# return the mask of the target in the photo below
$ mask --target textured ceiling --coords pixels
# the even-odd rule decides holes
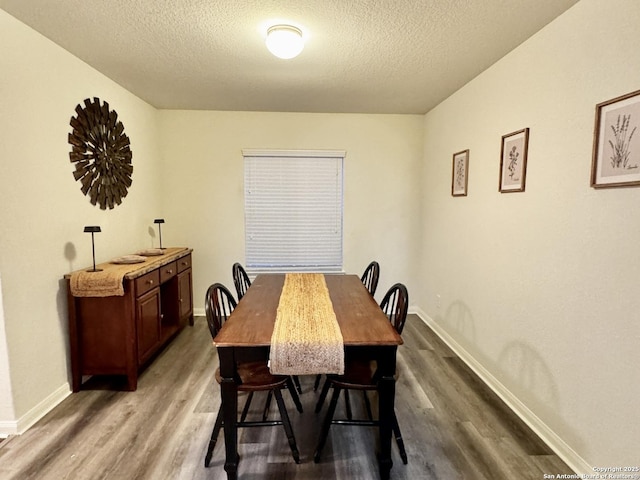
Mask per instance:
[[[152,105],[165,109],[315,112],[391,113],[425,113],[576,3],[572,0],[300,0],[293,1],[261,0],[0,0],[0,8],[36,30]],[[307,42],[299,58],[282,60],[271,55],[263,45],[267,26],[276,23],[288,22],[301,28]]]

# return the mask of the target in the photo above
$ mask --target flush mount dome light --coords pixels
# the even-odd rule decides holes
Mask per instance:
[[[271,26],[267,31],[266,46],[271,53],[277,57],[284,59],[290,59],[295,57],[300,54],[304,47],[304,43],[301,30],[296,27],[289,25],[280,25]]]

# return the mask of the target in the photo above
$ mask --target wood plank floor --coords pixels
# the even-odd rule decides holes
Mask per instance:
[[[187,327],[140,377],[138,390],[134,392],[112,391],[108,380],[90,381],[92,387],[69,397],[23,435],[10,438],[0,443],[0,478],[20,480],[170,479],[199,480],[225,479],[223,438],[221,434],[210,469],[203,467],[203,459],[220,401],[219,388],[212,379],[218,360],[203,318],[197,318],[193,328]],[[401,373],[397,387],[396,409],[409,457],[409,465],[402,465],[394,442],[392,479],[539,480],[546,473],[574,473],[543,444],[437,337],[419,318],[410,314],[403,335],[406,344],[399,348],[398,362]],[[302,377],[304,414],[296,412],[289,396],[285,394],[301,456],[301,464],[294,464],[282,427],[245,429],[240,432],[240,454],[239,479],[379,479],[375,456],[376,430],[364,427],[333,426],[320,463],[312,462],[321,420],[327,407],[318,415],[313,412],[318,393],[313,391],[313,377]],[[351,400],[355,413],[362,411],[360,395],[353,395]],[[253,414],[263,405],[262,398],[255,397]],[[275,401],[270,416],[278,416]]]

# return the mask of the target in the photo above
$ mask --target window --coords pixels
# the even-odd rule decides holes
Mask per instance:
[[[283,151],[243,150],[245,179],[244,189],[245,199],[245,242],[247,271],[253,274],[264,272],[309,271],[329,273],[342,271],[343,165],[345,151]]]

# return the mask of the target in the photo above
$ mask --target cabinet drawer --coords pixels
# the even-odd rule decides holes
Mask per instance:
[[[160,283],[160,275],[158,270],[155,270],[135,279],[135,283],[136,295],[138,297],[149,291],[154,288],[158,287]]]
[[[176,261],[175,261],[163,266],[159,269],[160,271],[160,282],[163,283],[167,281],[177,274],[177,265]]]
[[[177,269],[178,273],[183,271],[191,267],[191,255],[187,255],[187,256],[181,258],[177,260]]]

